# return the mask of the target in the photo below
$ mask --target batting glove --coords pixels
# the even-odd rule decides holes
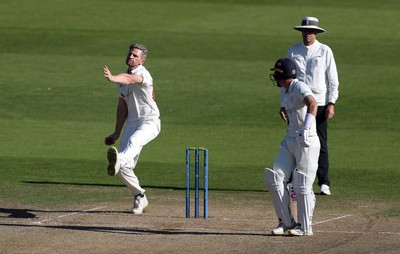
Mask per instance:
[[[309,136],[309,130],[307,129],[300,129],[298,133],[299,136],[298,137],[299,143],[301,147],[309,147],[311,144],[311,140]]]

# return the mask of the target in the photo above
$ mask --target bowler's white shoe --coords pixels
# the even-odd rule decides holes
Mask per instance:
[[[324,184],[322,184],[320,188],[320,195],[331,195],[330,188],[328,185]]]
[[[297,223],[295,222],[291,223],[293,224],[287,227],[288,226],[285,226],[281,221],[278,226],[271,231],[272,234],[275,235],[283,235],[286,231],[290,229],[294,229],[297,225]]]
[[[113,146],[108,149],[107,156],[109,164],[107,169],[108,175],[112,176],[116,175],[119,171],[120,167],[120,164],[118,158],[118,150],[114,147]]]
[[[290,229],[288,232],[289,235],[294,236],[311,236],[314,234],[311,232],[305,233],[301,227],[299,226],[295,227],[294,229]]]
[[[146,194],[139,194],[135,196],[134,201],[134,206],[132,210],[133,213],[136,214],[142,214],[143,210],[148,206],[148,201],[145,195]]]

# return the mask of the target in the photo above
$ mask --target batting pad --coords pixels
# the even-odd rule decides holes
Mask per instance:
[[[293,224],[294,220],[290,210],[290,197],[288,191],[286,187],[287,183],[283,183],[283,181],[276,172],[268,168],[264,168],[265,178],[265,183],[268,191],[269,191],[275,210],[277,216],[280,222],[284,223],[285,226],[289,226]]]
[[[296,170],[294,171],[293,178],[293,184],[295,189],[297,200],[297,215],[298,223],[305,233],[306,234],[312,234],[312,221],[313,213],[315,205],[315,196],[313,192],[312,186],[313,182],[305,175]]]

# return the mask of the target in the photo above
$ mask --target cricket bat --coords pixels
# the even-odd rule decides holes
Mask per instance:
[[[292,183],[288,183],[288,185],[287,186],[290,198],[290,207],[291,213],[296,222],[297,222],[297,201],[296,194],[293,187]]]

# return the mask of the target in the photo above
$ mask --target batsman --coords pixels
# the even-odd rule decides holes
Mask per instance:
[[[280,148],[272,169],[268,168],[264,168],[266,187],[270,194],[275,211],[279,221],[278,226],[271,231],[273,235],[284,235],[287,231],[289,235],[298,236],[308,236],[313,235],[312,226],[312,220],[315,203],[315,197],[313,191],[313,185],[316,175],[318,164],[320,145],[316,130],[316,123],[315,118],[318,106],[310,88],[304,83],[296,79],[296,66],[294,62],[287,58],[281,58],[276,62],[275,66],[270,70],[274,71],[270,76],[272,83],[284,90],[285,98],[285,106],[287,113],[289,119],[285,137],[281,143]],[[290,197],[287,186],[291,174],[293,178],[292,183],[297,196],[297,223],[294,219],[290,207]]]

